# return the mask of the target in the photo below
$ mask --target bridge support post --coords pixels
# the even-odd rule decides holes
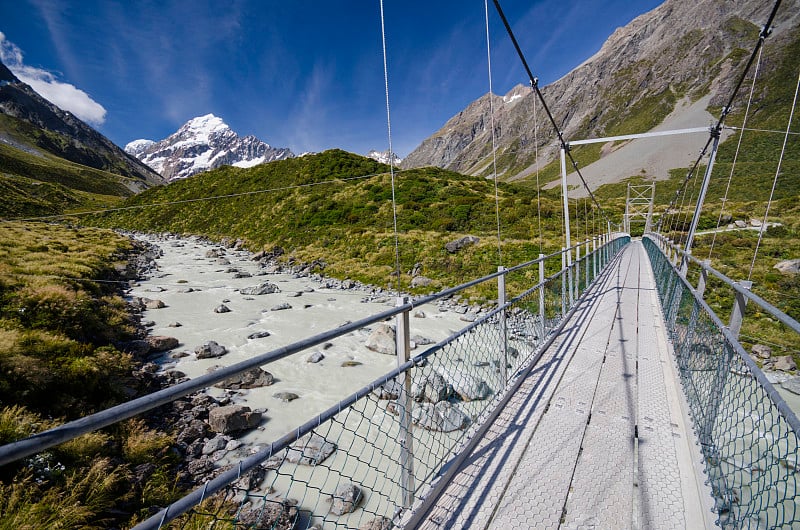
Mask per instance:
[[[411,386],[412,382],[411,371],[405,371],[401,376],[400,394],[398,398],[400,413],[400,431],[399,435],[401,476],[401,487],[404,507],[410,508],[414,501],[415,486],[413,464],[412,398]],[[409,312],[405,311],[396,316],[396,348],[398,366],[406,363],[410,357],[410,345]],[[396,300],[396,306],[400,307],[408,303],[408,296],[399,296]]]
[[[597,236],[592,237],[592,249],[593,247],[592,253],[593,257],[592,261],[593,265],[593,279],[597,278],[598,273],[597,260]]]
[[[581,245],[579,241],[575,247],[575,265],[574,288],[574,299],[580,298],[580,290],[581,268],[581,262],[580,264],[581,257],[580,253]]]
[[[500,318],[501,337],[502,343],[502,363],[501,374],[505,384],[508,380],[507,365],[508,367],[508,344],[507,321],[506,309],[502,309],[499,314]],[[498,307],[503,308],[506,304],[506,275],[501,273],[498,277]],[[504,272],[505,268],[502,266],[498,266],[498,272]]]
[[[539,281],[540,285],[539,294],[539,314],[541,327],[541,331],[539,334],[539,340],[540,342],[544,340],[546,326],[545,297],[545,288],[544,284],[545,278],[544,254],[540,253],[539,256]]]
[[[729,324],[729,328],[734,337],[738,338],[746,308],[747,298],[740,292],[736,291],[734,303],[732,310]],[[737,283],[745,289],[750,290],[753,282],[744,280]]]
[[[561,277],[562,281],[561,298],[561,317],[563,318],[566,313],[566,295],[567,282],[566,273],[567,275],[566,266],[566,261],[567,261],[565,249],[566,248],[562,247],[561,257],[562,261]]]
[[[704,294],[706,288],[708,276],[708,272],[705,268],[701,268],[700,276],[698,280],[698,284],[696,289],[698,297],[703,300]],[[702,263],[705,266],[710,265],[710,260],[703,260]]]

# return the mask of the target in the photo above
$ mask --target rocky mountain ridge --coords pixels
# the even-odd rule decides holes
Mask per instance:
[[[38,94],[28,85],[19,80],[6,66],[0,63],[0,113],[9,118],[0,125],[0,141],[15,148],[36,156],[45,152],[74,163],[126,177],[124,184],[132,191],[138,191],[151,185],[164,183],[161,177],[139,161],[124,152],[107,138],[69,112],[61,109]]]
[[[190,120],[170,136],[160,141],[144,140],[135,140],[125,145],[125,151],[151,167],[169,181],[185,178],[200,172],[226,165],[241,167],[250,167],[263,163],[295,157],[289,148],[275,148],[252,135],[241,137],[235,132],[220,118],[212,114],[207,114]]]
[[[638,17],[613,33],[598,52],[565,76],[541,89],[560,128],[567,139],[605,136],[647,131],[656,126],[681,103],[693,102],[708,94],[711,107],[722,105],[755,43],[773,4],[754,1],[734,2],[666,0],[662,5]],[[552,127],[538,102],[538,123],[533,123],[534,93],[530,87],[518,85],[504,96],[491,95],[494,112],[499,177],[505,179],[523,178],[535,171],[536,146],[539,150],[539,168],[556,157]],[[405,158],[403,167],[437,166],[473,175],[491,176],[490,94],[485,94],[453,117]],[[789,0],[780,7],[768,49],[777,54],[797,35],[799,0]],[[667,175],[652,175],[663,179]]]
[[[371,150],[367,153],[366,157],[370,158],[384,164],[390,165],[390,160],[394,160],[394,165],[398,165],[402,163],[402,159],[398,157],[396,153],[391,153],[391,157],[388,149],[384,151]]]

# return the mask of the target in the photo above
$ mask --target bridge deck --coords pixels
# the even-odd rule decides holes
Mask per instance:
[[[433,508],[422,528],[611,528],[705,528],[715,519],[706,509],[692,462],[698,460],[689,423],[682,412],[677,381],[648,259],[640,241],[629,245],[576,310],[570,322],[525,381]]]

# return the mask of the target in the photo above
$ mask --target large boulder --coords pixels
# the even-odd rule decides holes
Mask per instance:
[[[462,400],[468,401],[487,399],[493,392],[485,381],[476,377],[466,373],[462,370],[451,370],[441,367],[437,369],[437,373],[447,381],[454,391]]]
[[[383,323],[378,325],[368,338],[365,345],[369,349],[376,352],[388,355],[396,355],[396,345],[395,330],[387,324]]]
[[[289,530],[295,528],[298,517],[297,501],[293,499],[278,500],[276,499],[266,499],[265,502],[254,502],[242,508],[237,517],[238,521],[237,528],[246,528],[256,530]]]
[[[214,341],[208,341],[195,349],[196,359],[216,358],[220,357],[228,353],[227,349]]]
[[[328,441],[321,436],[314,433],[310,433],[296,441],[287,448],[272,457],[265,462],[264,467],[271,469],[277,469],[284,461],[311,466],[315,466],[329,457],[338,448],[335,444]]]
[[[260,422],[262,417],[262,413],[252,411],[249,407],[240,405],[229,405],[220,407],[212,408],[209,412],[208,422],[211,429],[215,432],[225,434],[246,430],[256,427]]]
[[[152,336],[149,336],[145,339],[151,352],[162,352],[174,349],[179,346],[179,342],[177,338],[167,336],[156,335]]]
[[[413,423],[427,430],[445,432],[449,432],[463,429],[468,425],[470,420],[468,416],[456,406],[446,401],[441,401],[437,403],[422,403],[414,407],[412,414],[412,419]]]
[[[785,356],[778,356],[774,357],[774,362],[773,367],[777,370],[788,371],[792,371],[798,369],[791,355],[787,355]]]
[[[353,512],[363,497],[360,488],[354,484],[350,483],[346,483],[339,486],[336,491],[332,496],[330,500],[331,504],[330,512],[336,515],[342,515]]]
[[[449,253],[454,253],[469,245],[476,244],[481,240],[478,237],[469,235],[456,240],[449,242],[445,244],[445,248]]]
[[[800,274],[800,259],[794,259],[790,260],[785,260],[778,263],[774,267],[774,268],[785,274]]]
[[[162,300],[156,299],[143,298],[142,300],[146,309],[158,309],[165,308],[166,304]]]
[[[233,390],[257,388],[271,385],[275,382],[273,375],[259,367],[255,367],[240,374],[224,380],[213,385],[218,388],[229,389]],[[208,373],[212,373],[222,367],[215,366],[208,369]]]
[[[433,373],[421,381],[416,379],[413,382],[411,391],[413,399],[417,401],[423,401],[431,403],[436,403],[448,399],[452,394],[452,388],[441,374],[437,373]]]
[[[418,287],[425,287],[429,286],[432,282],[430,278],[423,276],[416,276],[412,278],[410,286],[413,288]]]
[[[245,295],[252,295],[250,296],[261,295],[279,293],[280,291],[277,285],[273,284],[269,282],[265,282],[258,285],[244,288],[240,289],[240,294]]]

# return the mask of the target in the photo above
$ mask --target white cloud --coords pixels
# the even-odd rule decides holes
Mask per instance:
[[[59,81],[54,74],[46,70],[25,65],[21,50],[0,32],[0,60],[23,82],[31,86],[38,94],[59,107],[72,113],[82,120],[94,125],[101,125],[105,122],[106,109],[94,100],[85,92],[70,84]]]

